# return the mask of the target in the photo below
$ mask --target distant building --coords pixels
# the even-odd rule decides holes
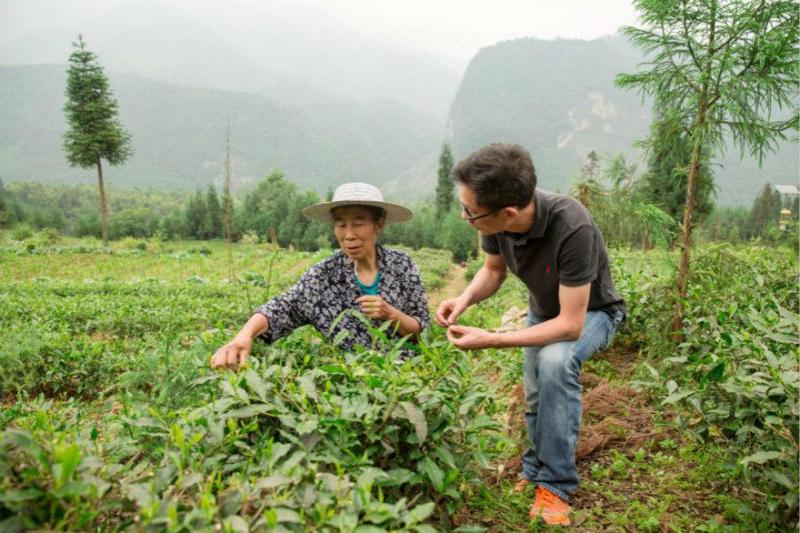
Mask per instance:
[[[787,198],[791,200],[795,197],[800,196],[800,190],[797,185],[775,185],[774,188],[780,193],[782,197]]]

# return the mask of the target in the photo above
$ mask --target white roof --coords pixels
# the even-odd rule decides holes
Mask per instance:
[[[775,189],[780,193],[786,195],[796,195],[800,194],[800,189],[795,185],[775,185]]]

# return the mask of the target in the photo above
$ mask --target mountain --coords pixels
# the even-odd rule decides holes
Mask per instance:
[[[121,122],[132,134],[135,154],[126,164],[106,170],[111,182],[119,186],[154,186],[164,188],[196,188],[221,179],[226,125],[230,119],[232,136],[233,172],[239,182],[249,182],[265,175],[270,169],[278,168],[299,185],[321,191],[346,181],[370,181],[379,185],[401,179],[406,171],[438,150],[441,129],[428,118],[396,102],[387,100],[358,103],[328,100],[304,107],[289,106],[258,94],[212,89],[191,88],[123,73],[107,72],[119,105]],[[66,126],[63,110],[66,65],[0,67],[0,177],[5,181],[32,180],[56,183],[94,181],[94,171],[67,167],[62,149],[62,136]]]
[[[293,105],[320,102],[350,101],[367,104],[375,100],[392,100],[443,125],[459,80],[459,74],[437,57],[405,49],[401,45],[365,35],[341,20],[324,3],[294,0],[273,0],[259,4],[246,0],[229,0],[224,4],[200,0],[191,3],[147,0],[95,3],[79,0],[70,3],[69,9],[62,0],[4,0],[0,9],[0,65],[52,64],[66,62],[78,32],[83,35],[89,49],[97,53],[103,65],[108,69],[187,86],[253,92]],[[76,16],[75,9],[85,9],[85,16]],[[11,35],[4,42],[2,35]]]
[[[635,94],[616,88],[613,81],[617,73],[635,71],[642,56],[621,38],[614,36],[589,41],[569,40],[547,41],[529,38],[503,42],[481,50],[469,64],[450,111],[449,128],[456,159],[489,142],[517,142],[531,151],[540,184],[546,189],[568,191],[591,149],[603,154],[625,153],[631,161],[637,161],[639,154],[633,147],[634,141],[646,138],[651,117],[649,104]],[[733,150],[716,161],[715,182],[719,188],[717,199],[720,204],[749,205],[764,183],[798,183],[798,153],[796,144],[783,143],[777,155],[768,156],[762,169],[751,157],[739,162],[738,152]]]

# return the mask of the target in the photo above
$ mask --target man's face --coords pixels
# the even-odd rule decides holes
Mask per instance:
[[[481,234],[486,235],[496,234],[505,230],[505,224],[503,214],[503,210],[496,211],[480,206],[474,191],[466,185],[458,183],[458,197],[462,207],[461,218],[469,223],[478,230]]]

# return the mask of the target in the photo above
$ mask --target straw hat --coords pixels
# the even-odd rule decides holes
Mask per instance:
[[[408,221],[413,217],[413,213],[408,209],[398,204],[383,201],[383,195],[377,187],[364,183],[346,183],[341,185],[335,190],[332,200],[328,202],[321,202],[303,209],[302,214],[310,219],[321,222],[331,222],[331,210],[338,207],[355,205],[380,207],[386,211],[386,223],[395,223]]]

